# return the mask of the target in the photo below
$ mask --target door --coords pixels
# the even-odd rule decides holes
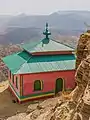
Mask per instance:
[[[63,88],[64,80],[62,78],[58,78],[56,81],[55,94],[56,94],[61,91],[63,90]]]

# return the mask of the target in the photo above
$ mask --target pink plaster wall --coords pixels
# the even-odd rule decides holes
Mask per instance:
[[[15,90],[20,96],[20,75],[16,75],[14,75],[14,84],[12,81],[12,74],[10,79],[10,71],[8,71],[8,79]],[[18,77],[18,90],[16,87],[16,76]]]
[[[27,95],[35,93],[39,93],[42,91],[36,91],[38,92],[34,91],[34,81],[37,80],[42,80],[43,82],[43,88],[42,92],[46,92],[54,90],[55,88],[56,79],[59,78],[63,78],[65,81],[65,88],[70,89],[70,88],[74,88],[75,86],[75,79],[74,81],[75,70],[71,70],[73,71],[65,71],[51,72],[45,73],[31,74],[24,74],[23,77],[23,95]]]

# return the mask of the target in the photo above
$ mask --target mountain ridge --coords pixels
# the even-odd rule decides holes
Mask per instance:
[[[55,36],[73,36],[77,36],[77,37],[87,29],[87,27],[84,23],[86,22],[88,25],[90,22],[90,11],[58,11],[53,13],[52,13],[48,15],[29,15],[21,13],[21,14],[10,16],[1,15],[0,18],[1,19],[0,24],[0,44],[11,44],[9,43],[16,44],[21,43],[23,40],[26,41],[32,40],[40,39],[42,35],[42,31],[43,33],[45,23],[48,22],[50,27],[51,33],[52,31],[52,35],[56,40]]]

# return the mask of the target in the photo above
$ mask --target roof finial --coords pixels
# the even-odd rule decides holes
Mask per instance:
[[[51,34],[48,29],[48,23],[46,23],[46,27],[44,32],[43,33],[45,36],[46,34],[46,39],[49,39],[49,35],[51,35]]]

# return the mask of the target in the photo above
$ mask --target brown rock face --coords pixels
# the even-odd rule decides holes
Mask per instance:
[[[73,92],[72,98],[75,103],[77,103],[75,116],[74,117],[73,119],[76,120],[89,120],[90,118],[90,30],[88,31],[86,31],[88,32],[82,35],[81,36],[79,40],[79,42],[77,48],[77,54],[76,67],[77,69],[75,77],[77,83],[77,87],[76,88]]]
[[[51,120],[90,120],[90,30],[87,31],[87,32],[81,35],[78,43],[77,49],[77,53],[76,68],[77,69],[76,72],[75,77],[77,85],[77,86],[71,94],[72,98],[71,96],[71,103],[70,101],[56,108],[56,109]]]
[[[87,31],[87,32],[81,35],[79,40],[78,43],[77,47],[77,51],[76,56],[77,54],[76,66],[76,70],[83,59],[84,61],[84,57],[85,58],[89,55],[89,51],[88,51],[90,48],[88,50],[87,46],[89,42],[90,44],[90,30]]]

